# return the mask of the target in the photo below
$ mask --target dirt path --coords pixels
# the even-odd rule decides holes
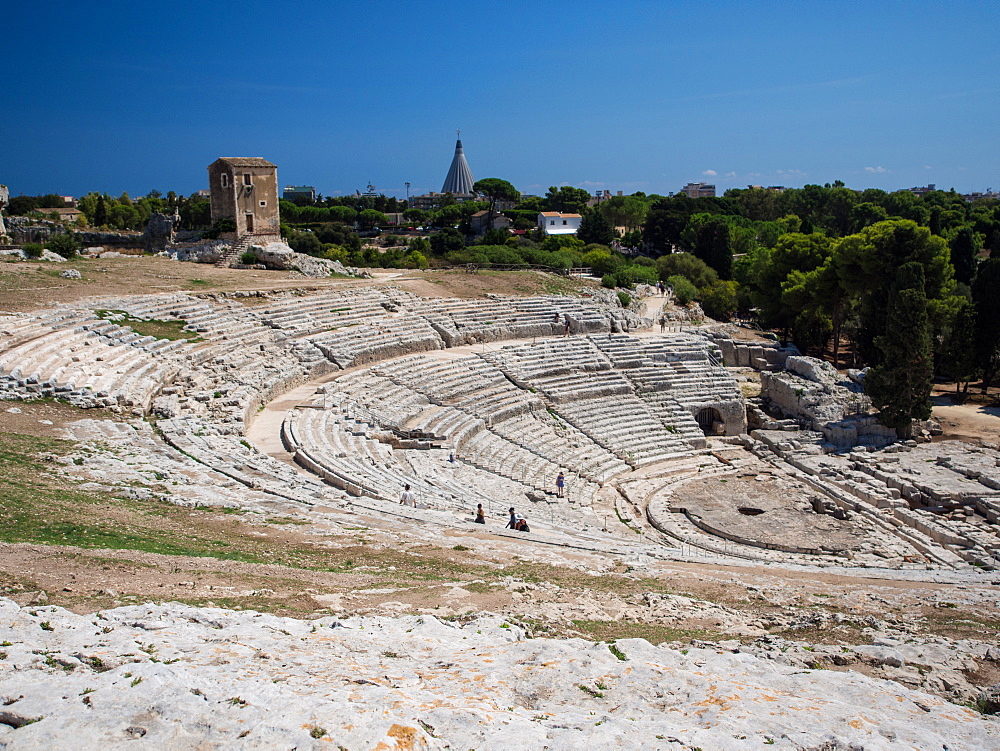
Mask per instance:
[[[953,403],[950,396],[936,388],[932,397],[933,407],[933,418],[941,424],[943,430],[942,439],[954,439],[983,444],[1000,449],[1000,407],[968,402],[964,404]]]

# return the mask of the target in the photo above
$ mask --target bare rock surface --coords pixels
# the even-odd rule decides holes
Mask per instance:
[[[1000,742],[1000,726],[989,719],[936,697],[855,673],[805,669],[718,649],[675,650],[638,639],[619,640],[614,646],[580,640],[530,639],[519,625],[487,613],[463,624],[422,616],[303,620],[175,604],[131,606],[85,616],[49,606],[21,608],[9,600],[0,600],[0,628],[10,643],[0,664],[0,746],[11,749],[116,747],[136,738],[160,748],[518,748],[745,748],[765,744],[787,749],[905,748],[996,748]]]

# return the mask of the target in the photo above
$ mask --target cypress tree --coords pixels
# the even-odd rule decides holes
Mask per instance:
[[[870,369],[865,380],[865,388],[873,403],[880,411],[879,419],[885,425],[896,429],[901,437],[909,436],[913,419],[927,420],[931,414],[930,394],[933,380],[933,363],[924,270],[920,263],[912,262],[899,267],[887,301],[885,333],[875,339],[874,345],[880,352],[880,364]]]
[[[977,312],[976,327],[976,353],[977,365],[983,370],[983,393],[987,392],[992,381],[1000,369],[1000,257],[992,257],[981,264],[972,286],[972,293]]]
[[[106,226],[109,222],[108,208],[105,198],[103,194],[99,194],[97,198],[93,222],[96,227],[101,227]]]
[[[979,241],[981,236],[977,237],[971,226],[962,226],[949,242],[951,261],[955,269],[955,279],[963,284],[970,285],[974,276],[977,263],[976,256],[979,250]]]

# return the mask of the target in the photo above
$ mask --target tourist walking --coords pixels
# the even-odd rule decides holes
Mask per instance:
[[[661,315],[659,319],[660,330],[662,334],[665,331],[666,319],[664,315]]]
[[[557,490],[557,497],[562,498],[565,496],[565,478],[563,472],[559,472],[555,482]]]
[[[485,524],[485,513],[481,503],[477,505],[475,518],[474,522],[480,524]]]
[[[400,498],[400,505],[407,505],[416,508],[416,496],[412,491],[409,484],[406,484]]]
[[[564,318],[564,336],[568,336],[570,332],[570,318],[568,314]]]

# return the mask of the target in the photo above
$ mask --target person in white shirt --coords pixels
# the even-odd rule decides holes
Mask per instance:
[[[406,484],[400,499],[400,504],[416,507],[416,495],[412,492],[409,484]]]

